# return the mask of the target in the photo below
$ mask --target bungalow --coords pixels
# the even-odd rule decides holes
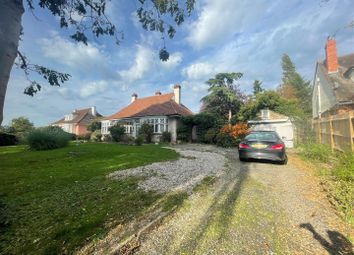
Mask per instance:
[[[91,132],[87,130],[87,126],[92,123],[95,119],[98,119],[103,116],[101,115],[96,111],[96,107],[92,106],[94,107],[79,110],[75,109],[72,113],[67,114],[61,119],[51,124],[51,126],[57,126],[61,127],[64,131],[81,136],[89,133]]]
[[[326,60],[318,61],[316,65],[315,75],[313,85],[312,99],[313,115],[314,119],[342,113],[347,111],[354,110],[354,53],[339,57],[337,57],[336,40],[333,38],[328,38],[325,48]]]
[[[109,127],[118,123],[124,126],[126,130],[126,134],[136,137],[138,134],[141,124],[147,123],[153,126],[154,133],[153,140],[158,142],[163,131],[167,131],[171,133],[171,138],[172,142],[176,142],[177,138],[177,129],[179,126],[181,117],[191,115],[193,114],[188,108],[181,103],[181,85],[174,85],[173,93],[163,94],[159,91],[153,96],[145,97],[139,99],[136,93],[132,95],[130,104],[116,113],[103,119],[101,127],[101,133],[104,135],[109,134]]]

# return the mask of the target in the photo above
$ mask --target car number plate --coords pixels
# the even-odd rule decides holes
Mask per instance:
[[[256,143],[257,144],[253,144],[252,147],[258,149],[263,149],[267,147],[267,145],[266,144]]]

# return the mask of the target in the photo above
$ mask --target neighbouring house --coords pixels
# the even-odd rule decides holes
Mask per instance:
[[[271,131],[276,131],[284,143],[287,148],[294,148],[294,129],[295,127],[289,117],[272,111],[267,109],[265,109],[260,111],[260,112],[254,120],[247,121],[251,130],[258,131],[262,130]]]
[[[163,94],[159,91],[153,96],[141,98],[135,93],[132,95],[130,104],[116,113],[102,120],[101,133],[104,135],[109,134],[109,127],[118,123],[124,126],[126,130],[126,134],[136,137],[139,133],[139,129],[142,123],[147,123],[153,126],[154,134],[153,141],[159,141],[161,136],[162,132],[167,131],[171,133],[171,138],[172,142],[177,142],[177,128],[179,127],[182,116],[194,115],[186,106],[184,106],[181,101],[181,85],[174,85],[173,93]]]
[[[326,59],[322,61],[317,61],[313,85],[312,99],[313,115],[314,119],[343,113],[354,109],[354,53],[339,57],[337,56],[336,41],[334,38],[328,38],[325,48]]]
[[[71,113],[67,114],[61,119],[51,124],[51,126],[57,126],[61,127],[64,131],[80,136],[86,135],[87,134],[91,132],[87,130],[88,125],[89,125],[95,120],[99,120],[103,116],[96,111],[96,107],[92,107],[90,108],[82,109],[78,110],[76,109]]]

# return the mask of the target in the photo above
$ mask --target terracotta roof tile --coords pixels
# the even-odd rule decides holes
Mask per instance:
[[[147,116],[155,116],[162,115],[160,116],[176,115],[180,115],[185,116],[194,114],[186,107],[182,104],[177,104],[174,100],[174,93],[158,95],[137,99],[132,103],[118,112],[104,119],[116,119],[136,117]]]

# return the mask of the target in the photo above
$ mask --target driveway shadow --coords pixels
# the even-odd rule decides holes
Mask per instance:
[[[212,203],[209,208],[207,213],[201,217],[199,224],[191,232],[192,235],[188,237],[186,242],[182,243],[180,248],[177,253],[181,254],[185,253],[185,248],[191,250],[195,250],[204,238],[207,231],[212,224],[217,224],[219,234],[213,238],[219,241],[223,238],[229,226],[234,212],[233,208],[237,202],[243,187],[243,185],[249,174],[249,166],[243,165],[234,165],[233,163],[232,167],[236,167],[240,168],[237,174],[234,179],[231,179],[221,187],[215,195]],[[237,162],[235,157],[232,161]]]
[[[315,230],[313,226],[309,223],[304,223],[299,225],[301,226],[299,227],[306,229],[312,233],[314,238],[315,239],[327,250],[329,254],[334,255],[354,255],[354,247],[352,243],[342,234],[336,231],[327,230],[328,238],[329,236],[330,241],[328,241]]]
[[[246,163],[263,163],[267,164],[280,165],[285,165],[284,163],[275,161],[263,159],[249,159],[246,161],[243,162]]]

